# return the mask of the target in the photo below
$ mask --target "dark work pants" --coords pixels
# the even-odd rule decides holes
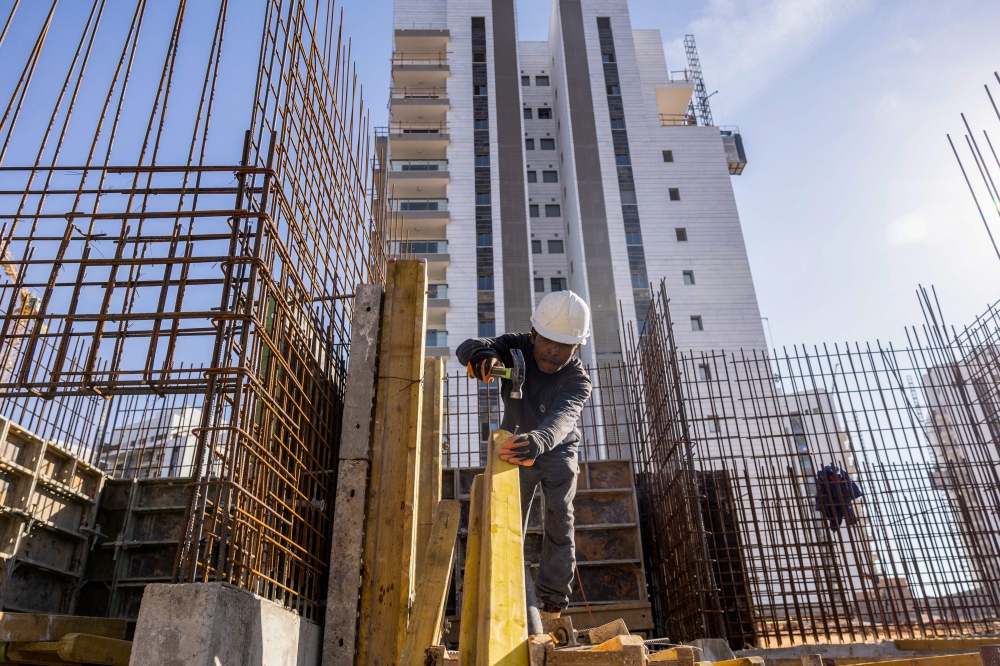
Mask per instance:
[[[540,566],[535,579],[535,586],[538,599],[542,606],[552,606],[564,609],[568,606],[575,569],[574,516],[573,501],[576,492],[578,464],[575,449],[570,455],[558,450],[540,455],[533,465],[520,467],[520,482],[522,523],[527,534],[528,518],[536,486],[541,483],[541,491],[544,498],[543,535]]]

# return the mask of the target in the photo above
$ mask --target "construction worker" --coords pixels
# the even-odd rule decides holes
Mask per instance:
[[[510,399],[511,382],[501,380],[501,393],[505,408],[501,428],[516,434],[504,442],[500,451],[500,459],[519,465],[522,520],[526,532],[530,507],[537,485],[541,484],[545,505],[543,541],[540,564],[535,580],[539,611],[556,618],[568,605],[575,568],[573,500],[576,492],[578,467],[577,448],[582,435],[576,424],[593,387],[577,352],[590,334],[590,308],[578,295],[570,291],[550,293],[540,301],[531,319],[531,333],[509,333],[498,337],[465,340],[456,350],[457,359],[479,380],[490,382],[492,366],[512,366],[511,349],[521,349],[526,367],[521,399]]]

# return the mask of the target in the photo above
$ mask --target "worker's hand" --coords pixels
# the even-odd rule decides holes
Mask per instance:
[[[473,358],[468,365],[468,371],[478,380],[488,383],[492,382],[494,378],[491,375],[492,368],[496,366],[503,367],[502,363],[496,356],[483,354]]]
[[[501,460],[517,465],[526,466],[530,466],[534,464],[536,458],[541,452],[540,447],[526,434],[509,437],[503,444],[499,452]]]

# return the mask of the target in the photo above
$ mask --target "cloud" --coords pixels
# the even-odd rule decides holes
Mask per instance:
[[[789,70],[834,33],[836,29],[868,8],[871,0],[709,0],[703,14],[690,23],[686,31],[696,37],[704,71],[709,73],[707,84],[711,89],[725,90],[730,110],[734,111],[752,97],[763,92],[769,83]],[[667,47],[672,54],[684,53],[679,41]]]
[[[930,228],[925,218],[917,214],[908,214],[892,220],[886,230],[886,243],[893,246],[906,245],[922,242],[928,235]]]

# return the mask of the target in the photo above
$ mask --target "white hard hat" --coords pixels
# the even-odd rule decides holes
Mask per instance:
[[[559,291],[548,294],[540,301],[531,319],[534,328],[538,334],[552,341],[568,344],[586,344],[586,339],[590,334],[590,308],[578,295],[571,291]]]

